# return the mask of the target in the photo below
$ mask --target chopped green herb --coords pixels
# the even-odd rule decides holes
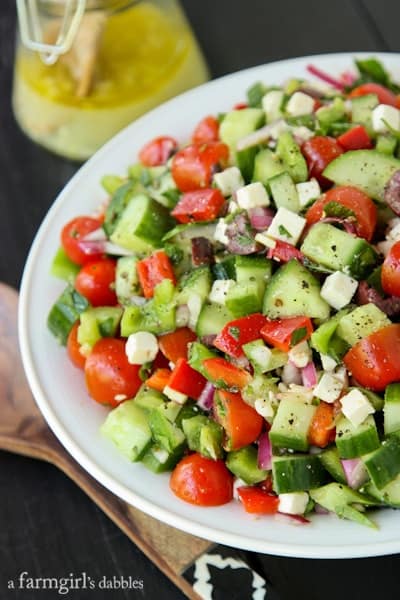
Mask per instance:
[[[292,237],[290,233],[283,225],[279,225],[278,230],[279,230],[279,234],[285,236],[285,237],[290,238]]]
[[[306,335],[307,335],[307,331],[306,327],[302,327],[293,331],[291,335],[290,345],[292,347],[296,345],[303,340]]]
[[[228,327],[229,334],[236,340],[239,340],[240,334],[240,330],[239,328],[234,326],[229,326],[231,327]]]
[[[351,217],[352,218],[356,217],[355,213],[350,209],[335,201],[331,201],[326,204],[323,209],[326,216],[331,217],[343,218],[344,219]]]

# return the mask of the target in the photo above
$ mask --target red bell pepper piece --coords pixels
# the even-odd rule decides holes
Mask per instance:
[[[264,421],[263,417],[256,412],[254,408],[244,402],[240,393],[234,393],[223,390],[218,390],[214,396],[214,409],[215,417],[224,429],[226,436],[226,440],[224,446],[227,450],[235,450],[245,446],[254,442],[259,436],[263,427]]]
[[[258,487],[250,486],[244,486],[237,488],[237,492],[246,512],[253,514],[274,514],[278,512],[279,498],[275,494],[269,493]]]
[[[267,321],[266,317],[260,313],[255,313],[250,315],[231,321],[225,325],[221,331],[214,340],[213,345],[220,350],[232,357],[239,358],[245,356],[241,347],[245,344],[260,338],[260,331]]]
[[[170,279],[175,285],[176,281],[173,269],[169,258],[165,252],[161,250],[155,252],[150,256],[142,260],[137,262],[137,271],[141,287],[142,287],[145,298],[151,298],[154,294],[154,288],[165,279]]]
[[[305,257],[301,251],[291,244],[284,242],[280,240],[276,240],[274,248],[269,248],[267,257],[270,259],[273,259],[277,261],[286,263],[293,259],[303,262]]]
[[[187,358],[188,354],[188,344],[196,340],[197,336],[193,331],[186,327],[182,327],[170,333],[165,334],[159,337],[159,346],[161,351],[166,358],[174,363],[176,363],[179,358]]]
[[[171,213],[180,223],[185,223],[203,221],[208,221],[216,219],[219,215],[225,203],[225,199],[219,189],[207,188],[187,192],[182,196]]]
[[[233,106],[233,110],[242,110],[248,108],[248,104],[245,102],[238,102]]]
[[[168,383],[171,375],[171,370],[167,368],[158,368],[146,381],[146,386],[156,390],[162,392]]]
[[[334,424],[334,405],[321,401],[316,410],[310,426],[308,434],[308,440],[310,445],[317,446],[323,448],[327,446],[331,442],[335,440],[336,430]]]
[[[313,326],[310,318],[305,316],[300,316],[298,317],[292,317],[273,320],[268,319],[261,331],[262,338],[269,344],[285,352],[289,351],[291,347],[309,338],[313,331]]]
[[[360,125],[357,125],[344,133],[336,139],[345,151],[363,149],[368,149],[372,148],[372,143],[370,138],[364,126]]]
[[[179,358],[176,363],[167,384],[168,387],[187,396],[196,400],[198,399],[207,381],[201,374],[190,366],[185,358]]]
[[[203,367],[208,379],[214,383],[218,388],[220,383],[222,384],[220,387],[242,388],[250,382],[251,376],[249,372],[242,368],[236,366],[221,357],[214,358],[205,359],[202,363]]]

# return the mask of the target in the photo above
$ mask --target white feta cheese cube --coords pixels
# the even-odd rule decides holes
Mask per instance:
[[[291,97],[288,102],[286,106],[286,111],[288,115],[295,117],[309,114],[313,113],[315,101],[311,96],[300,91],[296,91]]]
[[[320,356],[322,366],[324,371],[334,371],[337,365],[336,361],[331,357],[328,355],[321,353]]]
[[[229,241],[226,235],[227,224],[225,222],[222,218],[218,220],[214,233],[214,239],[224,245],[227,245]]]
[[[282,513],[294,515],[303,515],[306,509],[309,500],[309,496],[307,492],[294,492],[288,493],[279,494],[279,500],[278,511]]]
[[[383,104],[380,104],[372,110],[372,127],[376,133],[386,133],[390,132],[390,127],[397,131],[400,131],[400,111],[395,107]]]
[[[289,243],[293,245],[296,245],[302,233],[306,223],[305,219],[294,212],[284,207],[280,207],[273,219],[266,233],[269,237]]]
[[[343,383],[340,379],[336,377],[331,373],[323,373],[323,374],[314,390],[314,396],[328,403],[333,403],[337,399],[338,399],[343,389]]]
[[[274,249],[276,245],[276,241],[272,238],[267,235],[267,232],[260,232],[255,235],[255,241],[267,247],[268,248]]]
[[[336,271],[327,277],[324,282],[321,289],[321,297],[334,308],[338,310],[349,304],[358,286],[358,282],[349,276],[339,271]]]
[[[235,281],[230,279],[226,280],[215,280],[212,286],[209,296],[210,301],[218,304],[225,305],[226,297],[230,289],[235,285]]]
[[[354,389],[341,398],[342,412],[353,425],[354,427],[358,427],[366,419],[369,414],[372,414],[376,411],[365,395],[359,389]]]
[[[128,336],[125,346],[125,352],[129,363],[132,364],[140,365],[154,360],[159,350],[157,338],[154,334],[143,331],[139,331]]]
[[[343,366],[337,367],[334,372],[334,376],[338,379],[343,383],[343,388],[347,388],[349,383],[348,373],[346,367]]]
[[[239,210],[239,206],[235,200],[231,199],[229,202],[228,207],[228,213],[233,213]]]
[[[304,182],[296,184],[296,189],[297,189],[300,207],[302,208],[306,206],[313,200],[317,199],[321,194],[321,190],[318,182],[314,177],[311,180]]]
[[[240,497],[237,490],[241,487],[246,487],[249,485],[241,479],[239,478],[235,478],[233,485],[233,498],[239,501],[241,501]]]
[[[259,398],[255,400],[254,407],[257,413],[261,415],[264,418],[272,418],[274,415],[274,409],[271,403],[268,399],[263,398]]]
[[[295,346],[290,349],[288,355],[289,359],[296,367],[300,368],[304,368],[312,359],[312,353],[311,349],[305,340],[295,345]]]
[[[281,109],[284,93],[282,90],[272,90],[267,92],[262,99],[262,106],[266,114],[267,121],[272,122],[278,120],[282,115]]]
[[[400,223],[397,223],[390,229],[386,236],[387,240],[394,241],[396,241],[395,242],[400,240]]]
[[[248,210],[252,208],[261,206],[262,207],[269,206],[270,200],[267,192],[265,188],[261,182],[254,182],[238,189],[236,193],[236,201],[240,208]]]
[[[164,395],[165,395],[171,400],[179,404],[185,404],[188,398],[188,396],[168,386],[164,386],[166,387],[163,390]]]
[[[237,166],[232,166],[218,173],[213,176],[213,180],[222,193],[226,197],[230,196],[240,188],[244,186],[244,181],[242,175],[240,171]]]

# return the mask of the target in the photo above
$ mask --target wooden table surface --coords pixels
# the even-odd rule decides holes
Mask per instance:
[[[75,599],[130,598],[181,600],[183,596],[66,477],[50,465],[0,452],[0,600],[22,600],[61,597],[54,592],[7,591],[7,581],[16,579],[23,570],[33,577],[59,577],[78,576],[84,572],[96,579],[130,577],[143,580],[143,591],[70,592],[66,597]],[[246,67],[287,57],[335,51],[400,51],[400,3],[396,0],[335,0],[280,0],[276,2],[227,0],[182,0],[215,77]],[[0,217],[0,280],[18,286],[28,250],[38,226],[55,196],[77,169],[77,165],[51,155],[26,139],[16,126],[10,107],[15,27],[15,1],[2,0],[0,7]],[[337,561],[292,559],[252,554],[251,558],[274,584],[282,600],[303,599],[314,600],[399,598],[398,575],[400,555],[367,559]]]

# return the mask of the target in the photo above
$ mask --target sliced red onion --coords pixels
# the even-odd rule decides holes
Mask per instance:
[[[77,244],[79,248],[85,255],[90,256],[101,254],[105,252],[105,240],[92,240],[80,239]]]
[[[326,73],[320,69],[311,64],[306,66],[307,71],[316,77],[335,88],[341,91],[344,91],[344,87],[343,83],[339,80]]]
[[[356,235],[357,231],[355,224],[346,219],[338,217],[326,217],[320,220],[320,222],[329,223],[336,223],[342,225],[347,233],[351,234]]]
[[[239,140],[236,145],[236,149],[239,151],[267,142],[271,137],[277,139],[282,132],[286,130],[290,129],[290,127],[282,118],[276,121],[266,125],[263,127],[247,135]]]
[[[308,519],[301,515],[292,515],[285,513],[277,512],[275,515],[275,520],[293,525],[305,525],[311,523]]]
[[[341,74],[340,78],[344,86],[352,86],[355,82],[357,79],[357,77],[355,73],[350,71],[346,71]]]
[[[231,356],[231,363],[240,368],[246,369],[250,369],[250,363],[246,356],[242,355],[244,356],[232,357]]]
[[[176,326],[179,327],[185,327],[187,326],[189,322],[190,314],[189,309],[187,305],[181,305],[177,307],[176,312]]]
[[[99,241],[101,240],[106,241],[107,237],[103,228],[101,227],[97,229],[90,232],[81,238],[82,241]]]
[[[258,468],[265,470],[272,470],[272,448],[268,433],[266,432],[259,437],[258,444]]]
[[[324,507],[317,503],[315,503],[314,509],[317,514],[325,515],[329,514],[329,511]]]
[[[261,207],[256,207],[249,209],[248,213],[251,226],[258,231],[263,231],[267,229],[271,223],[274,217],[274,212],[271,208]]]
[[[317,385],[317,371],[313,360],[302,369],[301,374],[303,386],[307,388],[311,388]]]
[[[370,303],[374,303],[377,307],[390,317],[397,316],[400,312],[400,298],[398,297],[392,296],[385,298],[376,290],[372,287],[370,287],[366,281],[360,281],[355,298],[357,304],[361,305]]]
[[[200,395],[197,401],[197,405],[204,410],[208,411],[212,409],[215,389],[214,385],[210,382],[207,382]]]
[[[365,466],[363,462],[359,457],[354,459],[341,459],[341,461],[346,477],[348,485],[353,489],[359,489],[365,482],[368,478],[368,474]]]
[[[209,334],[207,335],[201,336],[200,341],[205,345],[209,347],[213,346],[216,336],[217,338],[216,334]]]

